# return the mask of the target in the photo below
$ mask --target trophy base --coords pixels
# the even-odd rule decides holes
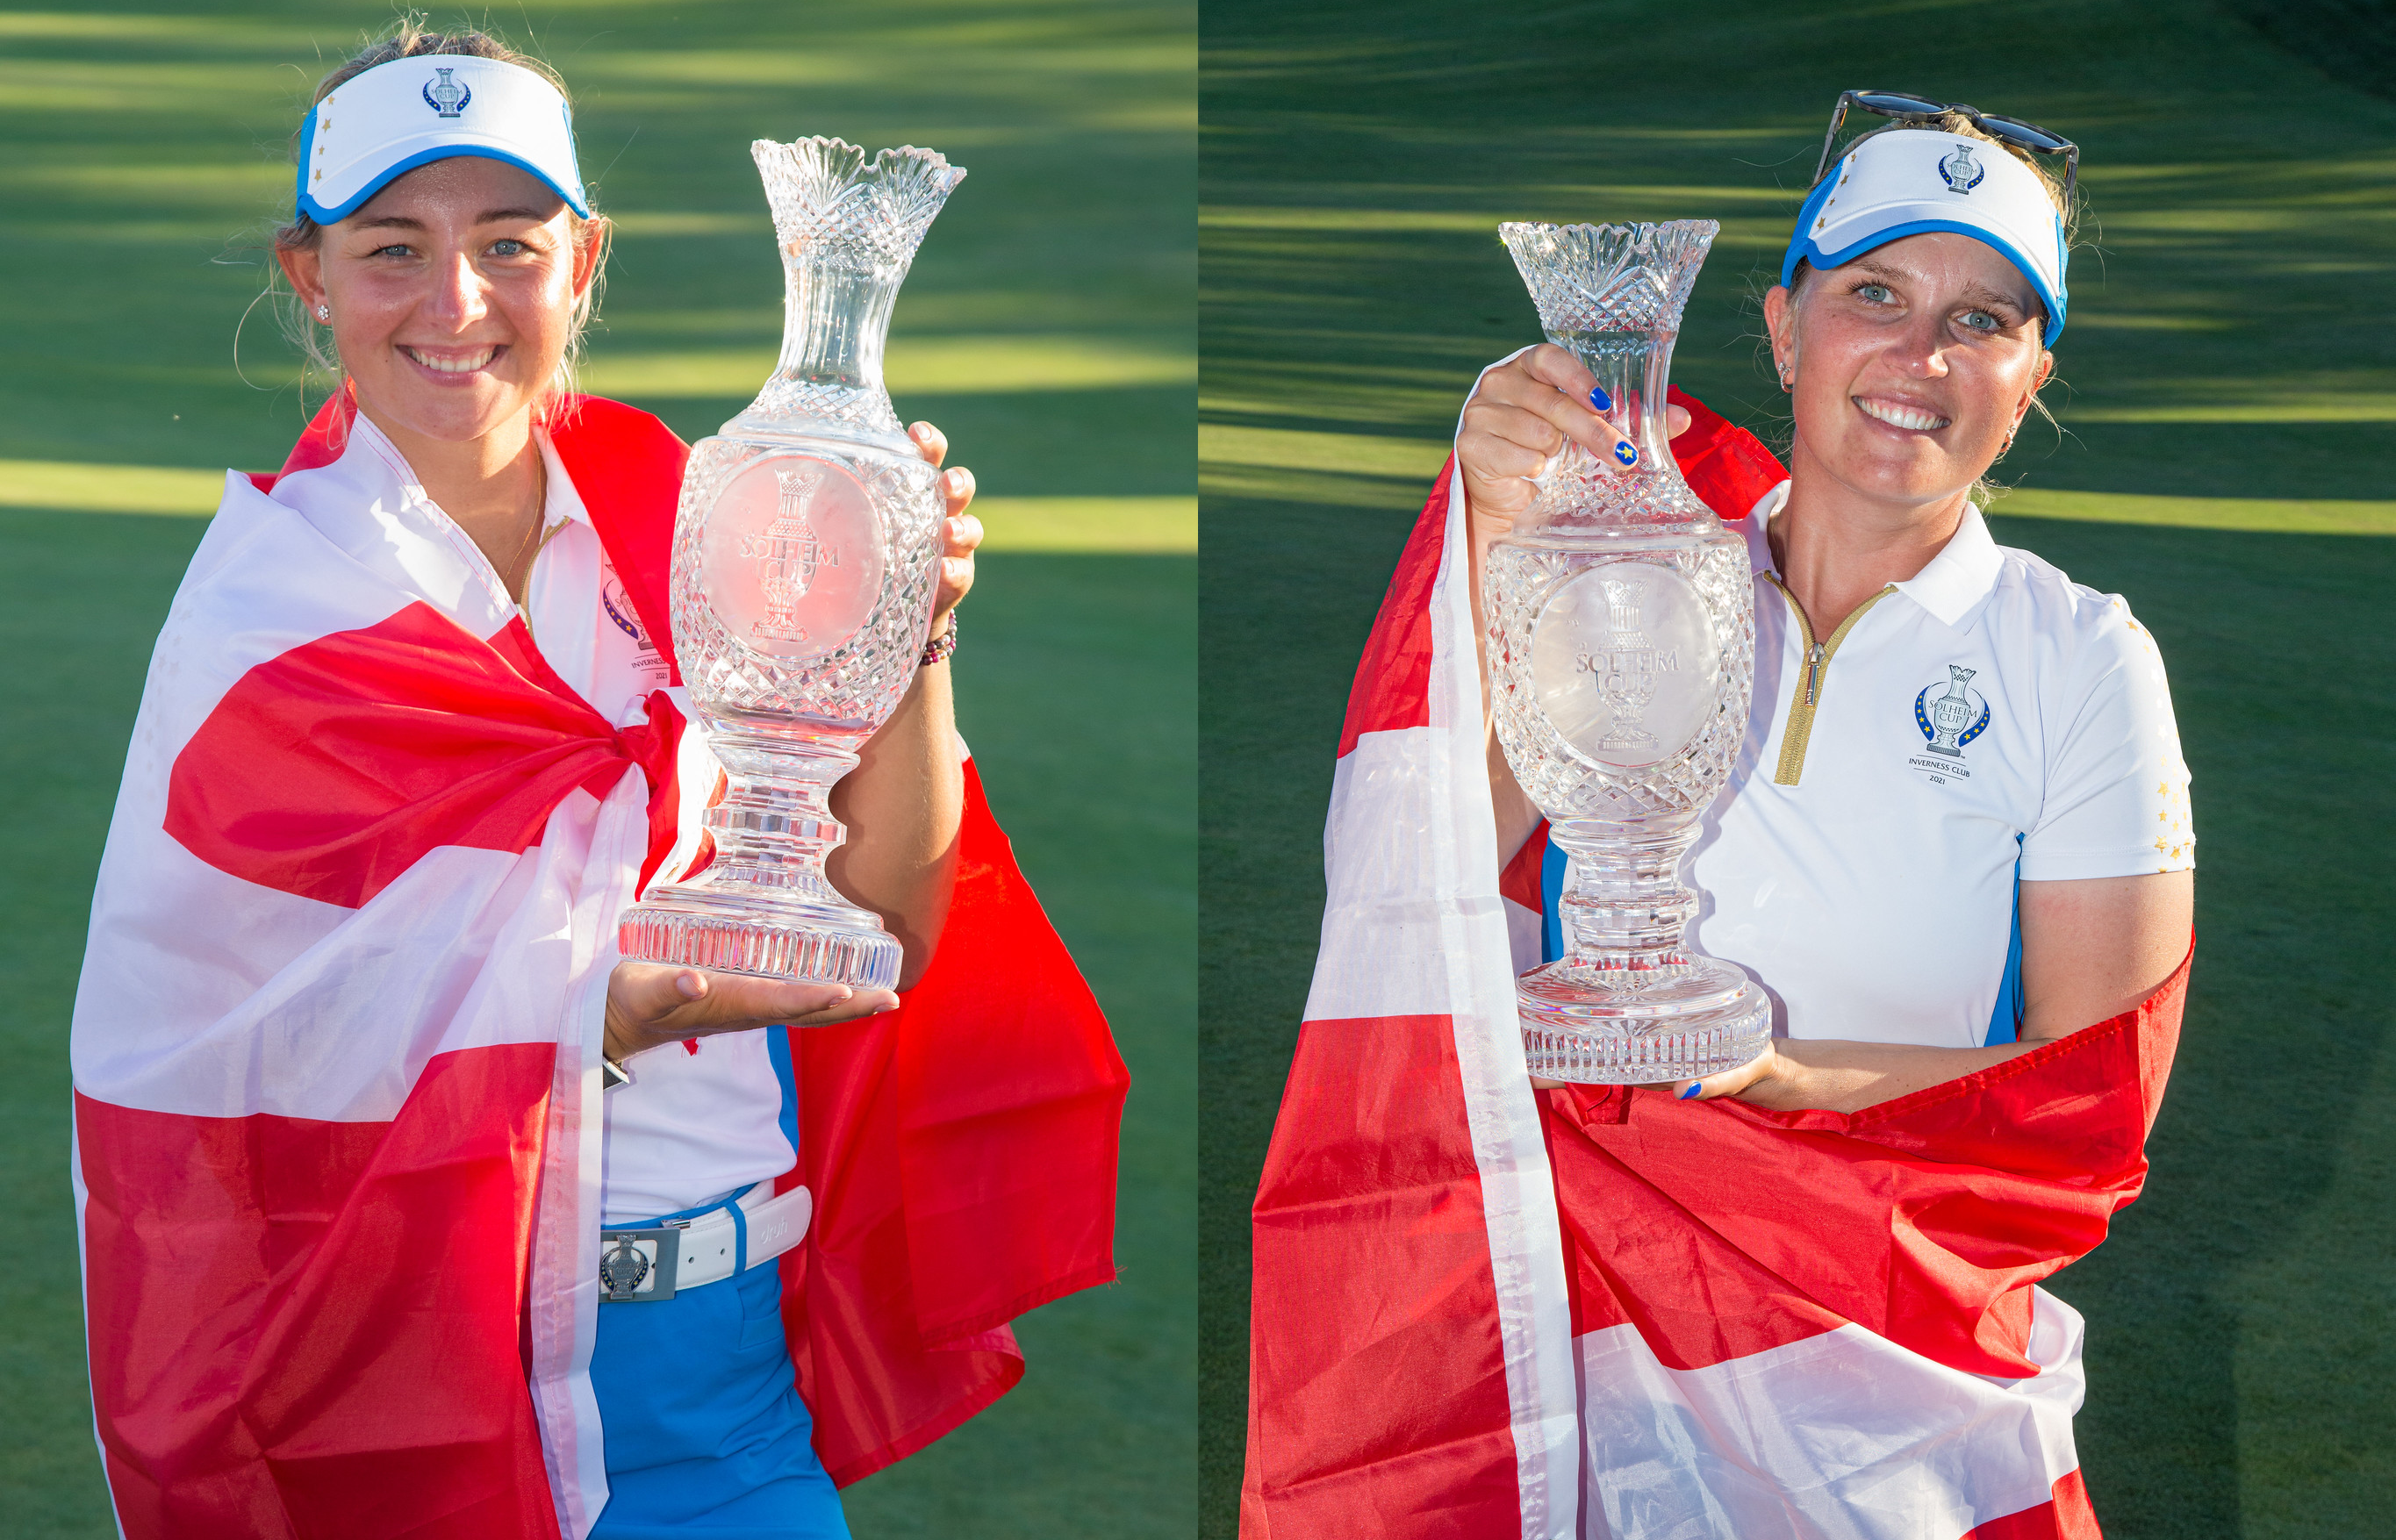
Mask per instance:
[[[896,989],[902,960],[902,946],[866,911],[843,912],[811,906],[809,912],[776,918],[693,889],[675,888],[660,893],[627,910],[619,923],[619,948],[625,959],[865,989]]]
[[[1744,1066],[1765,1051],[1771,1037],[1771,1002],[1737,965],[1697,955],[1665,967],[1648,969],[1598,968],[1564,958],[1522,976],[1518,981],[1518,1007],[1529,1072],[1536,1077],[1585,1083],[1650,1083],[1695,1079]]]

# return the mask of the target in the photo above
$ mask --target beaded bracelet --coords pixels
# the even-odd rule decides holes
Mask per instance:
[[[944,633],[928,641],[919,657],[919,667],[929,667],[949,657],[955,650],[957,643],[957,619],[953,610],[950,615],[948,627]]]

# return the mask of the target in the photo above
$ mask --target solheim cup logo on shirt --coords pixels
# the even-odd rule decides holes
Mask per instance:
[[[1966,194],[1982,180],[1986,169],[1974,160],[1968,145],[1959,145],[1938,163],[1939,173],[1950,190]]]
[[[427,105],[433,108],[442,119],[458,119],[472,100],[471,88],[453,80],[454,67],[436,67],[437,83],[427,81],[421,92]]]
[[[1963,759],[1963,749],[1987,729],[1992,713],[1984,695],[1967,688],[1977,670],[1950,664],[1945,694],[1933,700],[1931,693],[1940,687],[1937,683],[1924,687],[1915,698],[1914,714],[1917,726],[1928,741],[1925,751],[1953,759]]]
[[[646,649],[650,644],[619,579],[610,572],[603,584],[601,596],[604,611],[615,626],[642,648]]]

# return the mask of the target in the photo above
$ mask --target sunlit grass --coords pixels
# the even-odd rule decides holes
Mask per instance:
[[[986,528],[985,550],[992,552],[1191,553],[1197,550],[1197,516],[1195,498],[978,498],[972,508]],[[213,517],[225,490],[223,471],[47,461],[0,460],[0,507],[85,513],[201,518]]]
[[[2030,489],[2003,497],[1990,509],[2001,524],[2004,516],[2180,528],[2320,535],[2396,536],[2396,501],[2222,498],[2147,496]]]
[[[2200,424],[2240,425],[2272,423],[2374,423],[2396,421],[2396,392],[2327,395],[2269,392],[2267,387],[2243,399],[2230,399],[2210,404],[2162,404],[2129,406],[2079,406],[2063,415],[2070,424]]]
[[[1186,347],[1161,347],[1122,338],[1005,335],[992,337],[898,337],[890,342],[885,367],[888,388],[901,400],[910,392],[963,395],[1195,383],[1197,360]],[[586,388],[598,393],[636,399],[717,398],[752,395],[776,367],[777,350],[693,350],[666,353],[632,352],[608,348],[603,340],[581,373]]]
[[[0,189],[19,199],[49,198],[151,212],[160,204],[220,209],[239,206],[257,214],[279,193],[287,196],[292,186],[291,167],[261,161],[255,163],[83,164],[16,165],[0,169]],[[4,74],[0,74],[0,89],[11,105],[38,105],[10,89]]]
[[[1073,289],[973,286],[940,290],[917,283],[904,291],[894,322],[895,340],[904,344],[930,335],[993,331],[1003,323],[1008,336],[1051,333],[1089,338],[1094,334],[1148,330],[1158,325],[1158,308],[1151,298],[1138,288]],[[614,339],[737,339],[778,342],[785,321],[779,293],[768,293],[756,304],[701,310],[657,304],[603,310],[594,335],[594,347],[605,350]],[[722,234],[736,241],[772,240],[771,226],[761,210],[752,220],[736,216],[667,215],[669,221],[721,219],[725,229],[688,233]],[[650,261],[680,255],[674,245],[646,245],[646,230],[616,248],[618,268],[646,267]],[[1190,353],[1191,338],[1186,329],[1175,339],[1182,355]]]
[[[1194,554],[1198,548],[1197,499],[1193,497],[1129,498],[978,498],[972,509],[986,527],[986,550],[992,552],[1158,553]]]
[[[1241,427],[1209,423],[1201,426],[1200,451],[1202,467],[1290,469],[1407,477],[1425,477],[1438,467],[1446,453],[1445,444],[1364,434]]]
[[[87,512],[212,516],[226,487],[224,471],[53,461],[0,460],[0,506]]]

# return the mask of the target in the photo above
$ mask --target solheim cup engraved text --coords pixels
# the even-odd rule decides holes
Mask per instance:
[[[760,582],[770,604],[767,616],[752,625],[752,631],[763,636],[805,641],[808,634],[794,616],[795,605],[808,594],[819,566],[838,566],[838,551],[819,540],[808,519],[808,501],[825,475],[822,466],[808,466],[800,470],[777,470],[779,506],[777,519],[763,536],[741,536],[741,557],[761,564]]]
[[[1685,934],[1699,899],[1678,877],[1703,813],[1725,782],[1746,733],[1752,676],[1754,589],[1746,548],[1687,487],[1674,464],[1662,421],[1670,355],[1681,312],[1716,228],[1710,220],[1625,227],[1507,224],[1500,230],[1538,306],[1543,330],[1590,368],[1612,405],[1605,416],[1640,451],[1629,469],[1570,447],[1537,478],[1533,509],[1488,550],[1484,581],[1492,716],[1509,766],[1571,863],[1560,908],[1564,954],[1517,981],[1526,1063],[1532,1074],[1587,1082],[1665,1082],[1710,1074],[1751,1060],[1769,1040],[1769,998],[1736,965],[1698,952]]]
[[[1532,693],[1545,720],[1572,755],[1591,765],[1624,770],[1657,763],[1679,755],[1707,724],[1720,681],[1720,657],[1701,596],[1671,568],[1642,562],[1610,562],[1582,567],[1547,597],[1531,627]]]
[[[1639,600],[1647,586],[1643,582],[1609,578],[1602,582],[1613,627],[1602,654],[1588,655],[1585,666],[1596,676],[1601,697],[1613,711],[1612,723],[1599,744],[1600,750],[1638,751],[1655,749],[1657,740],[1643,725],[1640,715],[1654,697],[1656,671],[1670,668],[1671,654],[1650,647],[1639,623]]]
[[[795,661],[822,657],[849,644],[868,621],[884,588],[883,538],[870,490],[855,475],[817,457],[771,456],[756,460],[727,483],[705,515],[707,533],[702,538],[704,581],[711,605],[738,642],[775,659]]]

